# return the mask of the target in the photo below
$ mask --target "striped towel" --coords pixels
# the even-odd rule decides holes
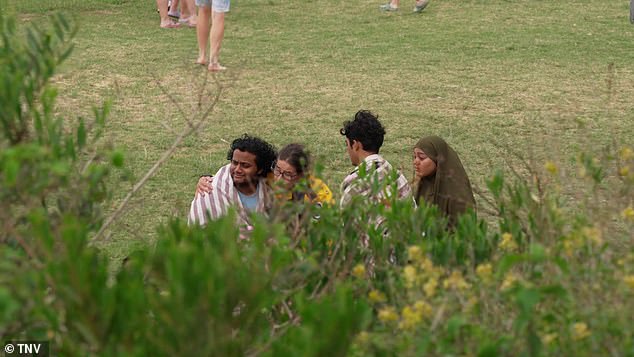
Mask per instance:
[[[209,193],[196,195],[191,204],[188,219],[188,225],[196,224],[203,225],[207,224],[207,219],[215,220],[227,214],[231,206],[238,210],[238,222],[241,227],[251,226],[248,215],[249,212],[243,206],[233,182],[230,172],[230,163],[219,169],[213,180],[213,190]],[[266,184],[265,178],[260,178],[257,185],[257,191],[258,203],[256,208],[256,212],[266,214],[270,205],[270,190]]]
[[[391,191],[389,188],[395,181],[399,199],[411,199],[412,192],[409,184],[407,180],[399,171],[394,169],[391,164],[378,154],[375,154],[367,156],[354,171],[346,177],[342,183],[341,188],[342,194],[340,202],[341,207],[347,206],[352,200],[354,196],[364,196],[369,200],[371,204],[384,204],[391,195]],[[359,166],[364,165],[367,175],[365,179],[359,178]],[[374,192],[372,188],[372,182],[378,179],[379,187],[379,192]],[[392,176],[396,173],[395,178]]]

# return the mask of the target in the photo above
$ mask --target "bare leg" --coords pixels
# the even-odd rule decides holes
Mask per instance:
[[[169,7],[168,16],[178,18],[179,16],[178,17],[179,11],[178,13],[179,6],[178,8],[179,2],[179,0],[172,0],[171,3],[171,5]]]
[[[198,60],[197,58],[196,62],[197,64],[206,65],[206,60],[207,54],[206,50],[210,35],[210,26],[211,14],[212,12],[211,7],[199,7],[199,10],[197,24],[197,38],[199,50]]]
[[[179,24],[173,23],[168,16],[168,1],[166,0],[156,0],[157,6],[158,7],[161,20],[160,25],[161,28],[174,28],[179,27]]]
[[[219,56],[222,42],[224,34],[224,26],[225,12],[220,12],[212,11],[212,24],[211,28],[210,49],[210,58],[208,70],[213,71],[218,71],[227,69],[219,64]]]
[[[190,27],[195,27],[197,23],[196,10],[194,0],[181,0],[181,15],[180,19],[181,23],[184,23]]]
[[[391,0],[390,4],[393,6],[391,7],[398,8],[400,4],[400,0]]]

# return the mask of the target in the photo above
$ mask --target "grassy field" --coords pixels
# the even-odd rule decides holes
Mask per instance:
[[[338,131],[342,122],[362,108],[377,112],[388,130],[382,154],[411,177],[411,149],[420,136],[435,134],[442,136],[459,152],[474,185],[483,189],[485,180],[516,151],[541,163],[547,158],[564,163],[580,149],[592,151],[612,143],[634,145],[634,27],[628,22],[629,6],[627,1],[434,0],[422,14],[412,14],[410,1],[403,0],[400,12],[380,13],[378,0],[335,1],[234,0],[227,20],[221,59],[229,70],[214,77],[225,88],[219,104],[201,131],[185,142],[133,200],[125,216],[120,219],[106,244],[114,259],[153,239],[156,225],[176,216],[185,218],[198,176],[224,165],[228,142],[243,133],[257,134],[278,146],[294,141],[306,143],[324,166],[323,176],[335,191],[351,167]],[[111,0],[25,0],[15,3],[1,2],[3,10],[15,12],[20,23],[39,22],[50,12],[60,10],[74,17],[79,25],[75,50],[55,80],[59,90],[59,112],[70,120],[79,115],[91,117],[91,107],[111,98],[114,106],[109,121],[109,140],[126,151],[126,163],[139,179],[187,125],[187,119],[201,116],[199,93],[204,93],[201,106],[206,107],[215,88],[207,71],[193,64],[197,54],[195,29],[161,30],[153,1]],[[133,184],[120,187],[110,206],[114,208]],[[164,91],[181,104],[181,113]]]

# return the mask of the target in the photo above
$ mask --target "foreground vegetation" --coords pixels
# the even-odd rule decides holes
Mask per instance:
[[[494,221],[492,225],[471,215],[463,216],[454,232],[447,232],[435,209],[395,201],[386,207],[369,207],[358,200],[349,208],[280,207],[269,221],[259,217],[249,240],[240,240],[231,216],[204,227],[188,227],[178,217],[159,227],[155,245],[138,248],[112,273],[109,256],[90,242],[104,225],[104,206],[118,182],[129,176],[124,155],[103,139],[109,105],[96,109],[90,118],[66,119],[56,114],[56,88],[49,83],[59,65],[68,57],[75,27],[60,15],[52,18],[48,29],[28,28],[26,38],[16,34],[15,22],[0,15],[2,34],[1,65],[10,70],[0,72],[0,209],[0,336],[5,340],[50,340],[54,354],[111,356],[132,355],[305,356],[462,355],[495,356],[517,355],[634,356],[634,241],[634,153],[630,146],[610,145],[599,151],[579,151],[570,167],[576,168],[572,176],[554,161],[493,174],[487,180],[488,193],[481,198]],[[579,190],[576,201],[561,193],[574,177]],[[381,230],[369,224],[378,213],[387,219]],[[361,245],[358,237],[367,236],[369,245]]]

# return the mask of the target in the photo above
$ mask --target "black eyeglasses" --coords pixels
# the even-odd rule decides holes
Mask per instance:
[[[293,173],[289,171],[283,171],[278,167],[276,163],[272,164],[272,169],[274,176],[278,177],[282,177],[286,180],[292,181],[292,180],[296,179],[299,175],[295,173]]]

